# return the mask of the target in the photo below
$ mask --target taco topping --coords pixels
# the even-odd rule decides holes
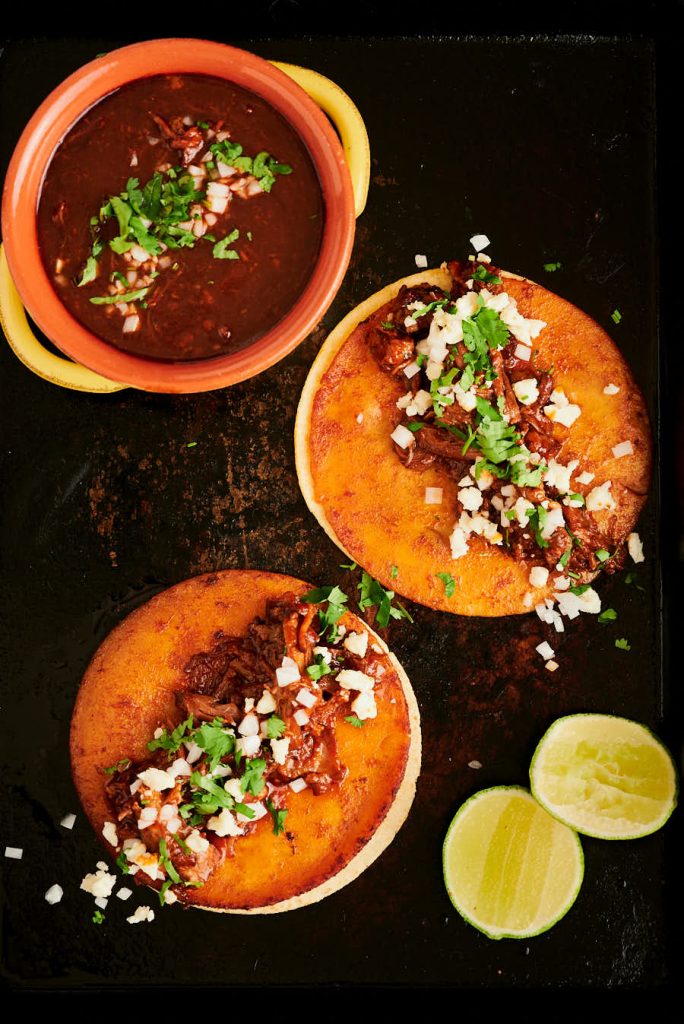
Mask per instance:
[[[418,470],[437,464],[457,481],[456,522],[449,538],[452,560],[467,554],[473,537],[482,537],[487,544],[507,547],[512,557],[530,565],[529,607],[535,604],[533,590],[553,584],[561,614],[600,610],[600,602],[587,583],[600,570],[611,573],[622,567],[626,556],[625,540],[613,532],[612,521],[598,520],[594,513],[616,509],[611,480],[597,481],[574,459],[563,461],[560,456],[567,433],[582,414],[581,406],[554,381],[554,367],[541,365],[533,344],[546,326],[545,321],[525,318],[506,292],[503,279],[488,257],[481,253],[468,264],[448,263],[454,285],[450,294],[427,283],[402,288],[394,299],[371,317],[367,324],[370,348],[383,371],[407,385],[397,404],[402,416],[390,435],[397,456],[405,466]],[[615,459],[633,454],[633,443],[627,438],[613,449]],[[441,488],[425,488],[425,504],[442,504]],[[540,606],[546,620],[550,614],[562,625],[552,604]],[[610,384],[604,392],[616,393]]]
[[[347,598],[338,588],[319,588],[299,599],[292,594],[267,601],[264,617],[255,619],[241,638],[217,633],[212,649],[195,654],[183,668],[188,685],[176,694],[180,721],[158,728],[147,745],[151,755],[137,763],[125,758],[107,770],[106,790],[112,817],[103,827],[103,836],[118,853],[117,862],[124,872],[159,890],[161,904],[184,900],[190,887],[200,887],[232,851],[235,841],[259,828],[260,819],[268,819],[275,835],[285,833],[289,797],[308,788],[315,796],[343,783],[347,771],[338,754],[334,728],[342,721],[358,728],[377,716],[376,696],[387,670],[386,655],[366,630],[342,626]]]

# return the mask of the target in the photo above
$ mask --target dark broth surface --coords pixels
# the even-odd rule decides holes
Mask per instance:
[[[233,352],[248,347],[289,312],[308,283],[319,253],[324,219],[323,199],[315,169],[305,146],[289,123],[262,99],[231,83],[207,75],[172,75],[141,79],[106,97],[80,119],[57,148],[46,173],[38,208],[38,232],[44,266],[64,306],[90,331],[121,349],[156,359],[189,360]],[[131,252],[115,253],[108,244],[122,230],[113,213],[94,226],[90,223],[110,197],[125,192],[129,178],[138,178],[140,190],[161,168],[164,181],[187,177],[189,166],[205,171],[207,176],[193,179],[200,198],[194,207],[193,225],[199,217],[210,239],[198,237],[177,248],[167,248],[145,263],[133,259]],[[265,151],[288,169],[276,172],[271,191],[261,191],[255,177],[230,168],[230,176],[217,178],[222,193],[230,191],[225,212],[212,213],[206,186],[220,172],[201,160],[225,133],[251,158]],[[202,147],[184,149],[164,127],[174,123],[176,132],[195,131],[198,123],[205,138]],[[101,244],[95,278],[80,286],[96,236]],[[227,244],[235,255],[217,259],[214,245],[238,230],[240,236]],[[117,287],[129,296],[149,281],[146,293],[136,300],[121,303],[113,293]],[[91,299],[105,297],[108,303],[94,304]]]

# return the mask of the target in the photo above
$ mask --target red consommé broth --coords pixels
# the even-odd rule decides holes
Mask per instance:
[[[43,264],[60,299],[75,318],[97,336],[123,350],[150,358],[169,360],[201,359],[244,349],[280,321],[294,305],[312,276],[320,248],[324,221],[324,204],[316,171],[304,143],[283,116],[257,96],[225,80],[201,75],[182,74],[149,77],[124,86],[95,105],[71,128],[55,152],[47,170],[38,205],[38,233]],[[192,247],[168,248],[152,264],[133,263],[131,255],[113,252],[108,242],[121,232],[115,215],[97,226],[101,243],[95,279],[79,286],[93,243],[91,220],[108,200],[126,190],[128,178],[137,178],[141,189],[161,167],[184,168],[174,180],[187,173],[187,165],[207,169],[203,156],[217,137],[214,133],[184,166],[185,151],[175,148],[154,117],[168,126],[175,119],[185,119],[184,130],[199,124],[201,132],[229,132],[229,142],[242,144],[244,156],[255,157],[264,150],[292,171],[276,174],[271,192],[231,191],[226,185],[249,184],[249,178],[221,177],[222,190],[231,192],[226,210],[203,226],[216,242],[199,237]],[[129,303],[93,304],[91,298],[109,296],[119,280],[126,296],[149,280],[147,294]],[[215,258],[213,245],[237,229],[239,237],[228,246],[239,258]],[[191,221],[208,217],[206,202],[200,200],[201,213]],[[201,189],[205,192],[214,170],[209,170]]]

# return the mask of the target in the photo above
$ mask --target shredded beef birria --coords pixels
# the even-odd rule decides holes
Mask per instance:
[[[347,772],[336,751],[335,726],[346,717],[345,728],[361,726],[362,719],[375,717],[374,687],[380,685],[387,670],[387,658],[368,632],[356,633],[323,623],[322,606],[288,594],[267,602],[264,618],[252,621],[244,638],[217,633],[212,647],[193,656],[184,668],[187,685],[175,694],[180,720],[156,732],[149,744],[152,756],[141,762],[115,765],[106,784],[115,833],[103,831],[119,852],[119,864],[138,881],[159,889],[161,903],[185,899],[190,887],[203,884],[233,850],[235,841],[256,829],[260,818],[270,815],[275,833],[285,832],[288,796],[307,787],[317,796],[343,783]]]

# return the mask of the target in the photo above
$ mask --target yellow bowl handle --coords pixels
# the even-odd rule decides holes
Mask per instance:
[[[111,381],[83,366],[49,352],[34,335],[28,321],[24,308],[11,276],[3,247],[0,246],[0,322],[8,342],[16,355],[32,372],[50,382],[70,389],[93,393],[110,393],[125,389],[128,385]]]
[[[286,74],[305,90],[313,100],[332,120],[340,136],[347,161],[353,189],[356,217],[360,216],[365,208],[369,185],[370,173],[370,152],[368,136],[364,122],[357,108],[348,95],[335,83],[317,72],[295,65],[273,61],[271,63]]]

